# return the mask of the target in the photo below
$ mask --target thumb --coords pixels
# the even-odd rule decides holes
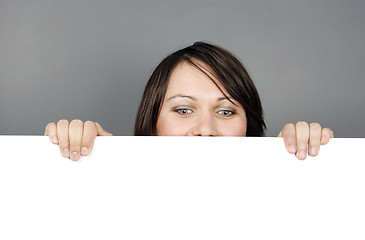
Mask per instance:
[[[95,123],[95,124],[98,130],[98,132],[97,136],[113,136],[112,134],[104,130],[100,124],[96,122]]]

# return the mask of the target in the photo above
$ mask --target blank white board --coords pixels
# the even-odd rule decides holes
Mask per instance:
[[[365,239],[365,156],[363,152],[365,139],[332,139],[328,145],[321,147],[319,156],[301,161],[286,152],[281,138],[238,138],[233,137],[211,138],[181,137],[97,137],[92,155],[77,162],[62,158],[56,145],[52,145],[46,136],[0,136],[0,239],[177,239]]]

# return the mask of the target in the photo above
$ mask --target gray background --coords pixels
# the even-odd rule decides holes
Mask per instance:
[[[70,119],[77,118],[97,121],[115,135],[132,135],[135,115],[144,85],[155,67],[169,53],[201,39],[217,44],[233,52],[244,63],[256,84],[263,102],[268,136],[275,136],[285,123],[301,121],[318,122],[333,129],[337,137],[365,137],[365,93],[365,45],[365,0],[271,0],[259,1],[227,0],[223,1],[203,0],[161,0],[149,1],[75,0],[71,1],[33,0],[0,0],[0,134],[42,134],[47,123],[63,118]]]

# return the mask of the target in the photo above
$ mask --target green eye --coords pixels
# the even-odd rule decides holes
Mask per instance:
[[[182,115],[184,115],[192,113],[192,111],[188,109],[181,109],[176,111],[178,112],[178,113]]]
[[[230,110],[220,110],[217,112],[220,116],[221,115],[225,117],[228,117],[233,115],[234,113],[235,115],[235,112]]]
[[[193,113],[193,110],[187,106],[180,106],[175,108],[172,110],[182,116],[187,116]]]

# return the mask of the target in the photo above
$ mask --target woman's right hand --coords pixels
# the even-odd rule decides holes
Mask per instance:
[[[44,136],[49,136],[52,143],[59,145],[60,150],[63,157],[68,158],[74,161],[79,160],[81,156],[87,156],[91,152],[96,136],[112,136],[112,134],[104,130],[98,122],[88,121],[84,123],[79,119],[75,119],[70,122],[67,120],[61,120],[57,122],[57,124],[53,122],[48,124],[46,127]]]

